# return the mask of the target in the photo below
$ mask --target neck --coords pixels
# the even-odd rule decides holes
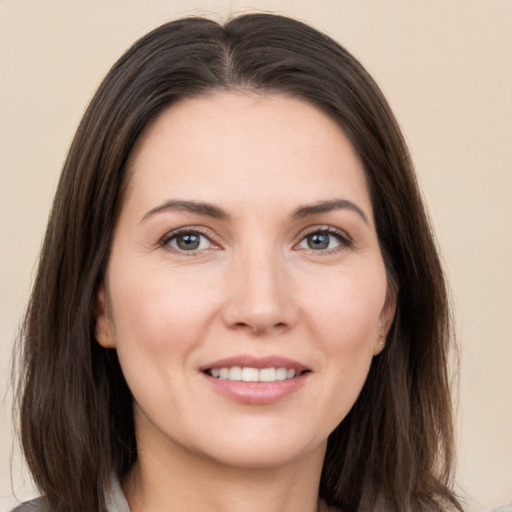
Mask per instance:
[[[131,512],[168,512],[186,510],[192,512],[257,512],[315,512],[319,511],[318,496],[319,482],[325,446],[301,456],[300,460],[293,460],[286,464],[255,468],[230,466],[208,458],[194,454],[182,447],[174,445],[163,451],[161,444],[150,447],[151,443],[140,440],[138,461],[123,483],[124,490],[130,507]]]

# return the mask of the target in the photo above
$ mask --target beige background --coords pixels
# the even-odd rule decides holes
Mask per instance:
[[[130,43],[156,25],[176,17],[192,13],[207,14],[223,20],[228,14],[251,8],[283,12],[305,20],[330,33],[362,61],[383,88],[406,133],[436,228],[453,291],[462,362],[460,386],[458,486],[468,496],[470,512],[482,511],[512,499],[512,31],[512,0],[411,0],[407,1],[279,0],[226,1],[130,0],[0,0],[0,232],[1,236],[0,303],[1,383],[8,387],[11,343],[28,295],[30,281],[59,170],[77,123],[95,88],[112,63]],[[0,422],[0,511],[13,504],[10,467],[13,442],[9,395],[7,391]],[[12,485],[21,499],[31,496],[29,481],[15,454]]]

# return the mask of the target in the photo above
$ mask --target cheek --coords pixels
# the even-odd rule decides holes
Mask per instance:
[[[196,372],[191,356],[204,339],[218,300],[214,293],[215,287],[205,287],[204,278],[185,276],[162,266],[144,269],[141,265],[137,270],[112,271],[109,279],[112,314],[118,357],[126,380],[136,402],[144,405],[144,409],[156,416],[165,403],[168,409],[179,410],[180,402],[177,398],[185,391],[179,386]]]
[[[170,269],[155,268],[145,272],[137,271],[126,273],[119,280],[114,273],[111,280],[111,289],[115,291],[112,295],[113,313],[118,343],[141,343],[149,348],[153,344],[155,349],[172,344],[183,338],[194,339],[195,335],[200,332],[207,320],[212,314],[218,299],[215,295],[213,287],[208,287],[201,276],[183,275]]]
[[[149,382],[156,389],[162,386],[166,386],[175,381],[169,376],[194,372],[190,363],[190,356],[204,339],[218,300],[213,286],[206,287],[203,279],[183,276],[179,273],[161,267],[120,273],[112,272],[110,281],[113,322],[118,355],[123,372],[134,395],[148,387]]]
[[[333,416],[333,424],[337,424],[348,412],[357,398],[367,376],[382,327],[382,313],[386,298],[386,281],[384,269],[382,272],[368,272],[339,274],[338,279],[331,280],[320,296],[309,299],[308,314],[306,318],[312,338],[316,340],[317,348],[323,353],[325,374],[329,382],[325,389],[326,399],[332,404]]]
[[[331,275],[329,280],[325,280],[325,285],[321,293],[314,294],[308,294],[308,317],[318,331],[322,332],[333,343],[333,349],[345,350],[357,350],[372,343],[379,334],[382,326],[382,313],[385,305],[387,288],[385,272],[383,266],[381,272],[372,267],[361,271],[350,270]]]

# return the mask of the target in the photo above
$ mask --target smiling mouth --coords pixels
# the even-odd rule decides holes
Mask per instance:
[[[282,381],[292,379],[299,377],[305,373],[309,372],[309,370],[297,371],[297,370],[284,367],[276,367],[260,368],[249,367],[234,366],[230,367],[223,367],[206,369],[205,373],[211,377],[223,380],[251,382],[261,382],[266,383],[271,382]]]

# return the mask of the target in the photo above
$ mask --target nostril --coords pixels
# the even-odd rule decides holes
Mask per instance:
[[[289,325],[285,322],[279,322],[274,324],[270,323],[262,322],[257,322],[255,321],[251,323],[240,322],[234,323],[231,327],[237,330],[246,330],[251,332],[255,334],[260,334],[265,332],[274,330],[277,331],[283,331],[288,329]]]
[[[234,324],[233,323],[233,328],[238,329],[248,329],[252,330],[252,327],[246,323],[242,322],[238,322]]]

